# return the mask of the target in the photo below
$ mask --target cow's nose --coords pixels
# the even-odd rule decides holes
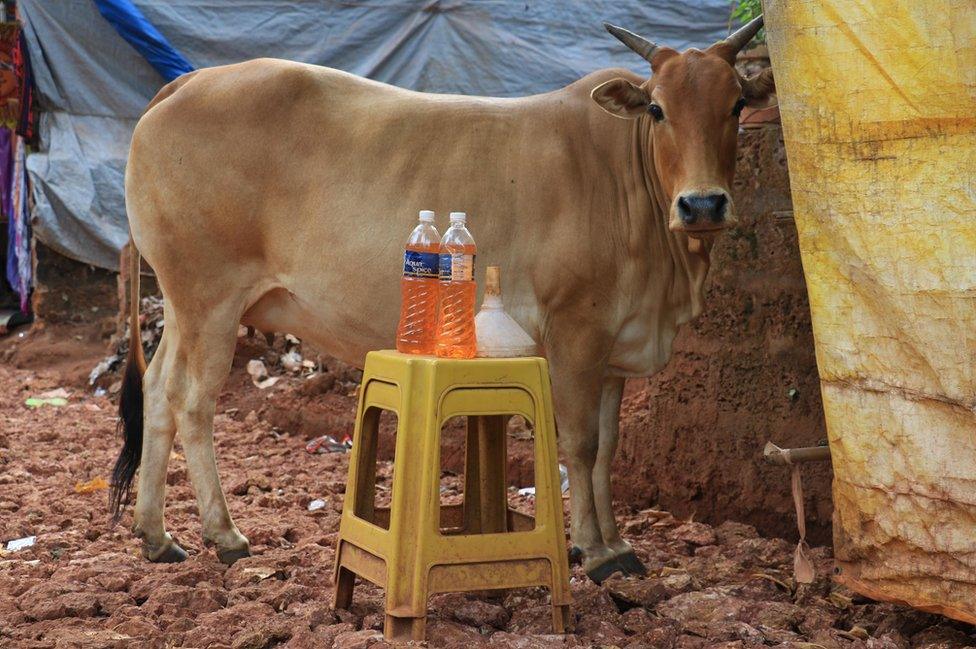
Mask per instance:
[[[711,193],[709,194],[690,194],[680,196],[677,203],[679,217],[685,226],[720,223],[724,220],[728,199],[725,193]]]

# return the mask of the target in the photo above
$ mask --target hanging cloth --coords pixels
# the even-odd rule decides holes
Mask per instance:
[[[34,80],[28,52],[27,43],[22,30],[18,30],[17,43],[13,50],[13,63],[18,82],[19,100],[20,110],[16,133],[25,139],[27,143],[35,143],[37,113],[34,104]]]
[[[13,170],[11,175],[10,196],[10,209],[8,225],[8,243],[6,276],[11,286],[20,296],[20,309],[25,314],[29,312],[29,300],[32,282],[32,272],[29,217],[27,183],[25,164],[26,159],[24,138],[14,135],[13,144]]]

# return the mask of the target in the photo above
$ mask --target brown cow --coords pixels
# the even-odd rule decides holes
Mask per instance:
[[[732,66],[737,52],[762,26],[760,18],[705,51],[676,52],[609,25],[608,30],[651,64],[650,80],[624,70],[600,70],[561,90],[525,98],[507,99],[421,94],[316,66],[273,60],[259,60],[186,74],[161,90],[135,128],[126,174],[126,201],[133,243],[154,269],[164,297],[166,326],[158,349],[147,370],[139,344],[132,345],[120,407],[126,439],[114,472],[113,505],[118,516],[141,460],[133,530],[144,539],[144,555],[152,561],[179,561],[187,555],[164,529],[163,511],[167,461],[178,429],[198,501],[204,537],[227,564],[249,553],[248,542],[232,521],[219,482],[211,436],[215,401],[234,354],[238,323],[296,334],[341,360],[361,365],[367,350],[392,346],[398,310],[398,258],[418,208],[467,210],[482,260],[505,268],[507,307],[550,360],[557,421],[570,472],[572,540],[589,575],[598,580],[617,570],[642,573],[644,568],[618,532],[612,509],[610,469],[617,442],[619,404],[625,377],[649,376],[667,364],[677,327],[699,314],[713,236],[736,221],[729,188],[733,176],[739,112],[746,103],[763,101],[772,89],[772,76],[742,79]],[[132,272],[132,331],[138,324],[138,272]]]

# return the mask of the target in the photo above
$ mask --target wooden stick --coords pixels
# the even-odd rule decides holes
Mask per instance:
[[[763,454],[765,461],[772,464],[787,465],[797,463],[824,461],[829,460],[831,456],[829,446],[806,447],[793,449],[784,449],[777,446],[771,442],[767,442]]]

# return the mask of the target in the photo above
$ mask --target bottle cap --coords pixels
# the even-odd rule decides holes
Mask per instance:
[[[462,222],[462,223],[466,221],[466,212],[450,212],[450,221],[453,223],[458,222]]]
[[[434,222],[435,218],[435,212],[430,210],[421,210],[419,213],[419,220],[422,222]]]

